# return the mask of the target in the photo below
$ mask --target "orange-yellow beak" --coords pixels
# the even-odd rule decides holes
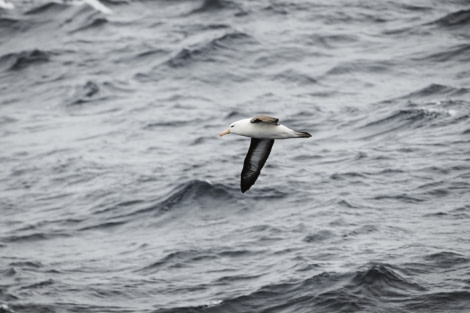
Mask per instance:
[[[230,128],[228,128],[228,129],[224,131],[219,134],[219,137],[221,137],[225,135],[230,134]]]

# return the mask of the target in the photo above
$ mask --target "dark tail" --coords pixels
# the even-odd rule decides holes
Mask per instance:
[[[311,134],[307,132],[303,132],[295,131],[295,135],[299,138],[308,138],[312,136]]]

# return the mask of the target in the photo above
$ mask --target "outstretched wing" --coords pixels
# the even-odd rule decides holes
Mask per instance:
[[[245,158],[244,163],[243,169],[241,175],[241,190],[243,194],[246,191],[254,184],[260,173],[271,151],[272,147],[274,143],[274,139],[264,139],[252,138],[251,141],[249,150]]]
[[[262,116],[257,116],[251,119],[250,122],[253,123],[266,123],[270,124],[279,125],[279,119],[277,118],[266,116],[264,116],[260,115]]]

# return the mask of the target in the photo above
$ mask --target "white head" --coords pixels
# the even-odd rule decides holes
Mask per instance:
[[[220,137],[231,133],[239,135],[245,135],[245,132],[246,128],[250,126],[250,119],[244,119],[231,123],[229,128],[219,134]]]

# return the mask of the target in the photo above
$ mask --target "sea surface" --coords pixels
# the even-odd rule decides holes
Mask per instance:
[[[470,312],[470,3],[466,0],[369,1],[308,0],[154,0],[73,1],[1,0],[0,7],[0,313],[119,312],[154,313],[211,312],[307,313],[311,312],[442,313]],[[233,135],[217,137],[231,122],[261,114],[277,117],[286,126],[313,134],[311,139],[277,140],[257,183],[243,195],[240,190],[240,174],[250,139]]]

